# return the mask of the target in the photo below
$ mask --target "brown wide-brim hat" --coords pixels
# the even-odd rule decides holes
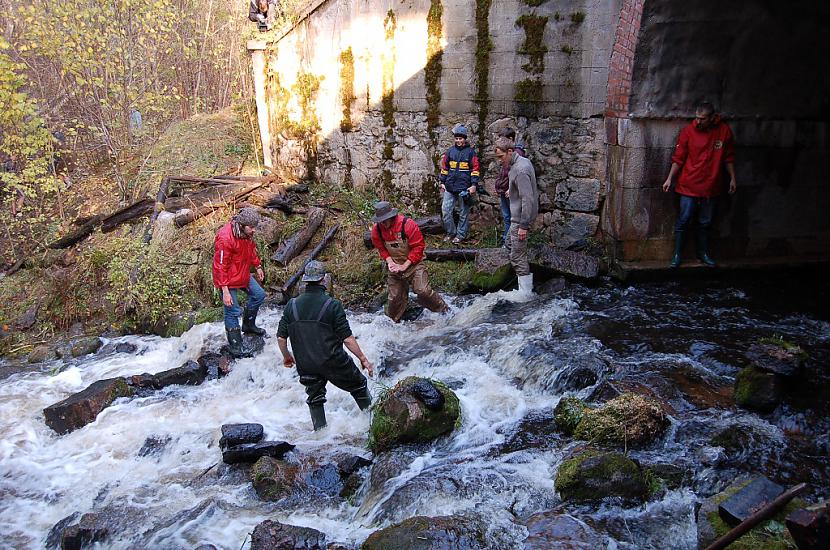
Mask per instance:
[[[384,201],[379,202],[375,203],[375,215],[372,219],[372,222],[379,223],[388,219],[393,218],[398,215],[398,210],[391,206],[390,202]]]

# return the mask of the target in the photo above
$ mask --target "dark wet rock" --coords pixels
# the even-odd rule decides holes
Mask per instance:
[[[758,541],[764,541],[764,548],[792,548],[795,544],[788,532],[784,529],[779,528],[790,513],[804,506],[803,500],[796,498],[770,518],[762,522],[729,546],[729,550],[758,550]],[[698,548],[704,548],[731,530],[733,526],[720,517],[718,510],[720,504],[745,487],[753,480],[741,479],[734,482],[723,491],[705,500],[697,512]]]
[[[271,520],[267,520],[257,525],[253,532],[250,549],[255,550],[326,550],[326,537],[324,533],[311,528],[287,525]]]
[[[80,516],[80,512],[74,512],[74,513],[62,519],[53,526],[47,535],[45,546],[47,550],[52,550],[60,548],[61,538],[64,530],[71,525],[75,523]]]
[[[86,337],[74,341],[70,349],[70,353],[72,357],[80,357],[86,355],[95,353],[102,345],[102,341],[97,337]]]
[[[146,325],[138,328],[140,331],[156,335],[167,338],[180,336],[189,330],[195,325],[208,322],[215,322],[223,319],[223,308],[219,307],[215,308],[208,308],[197,311],[186,312],[174,314],[151,325]]]
[[[589,407],[580,399],[568,396],[561,399],[554,410],[554,419],[557,426],[560,430],[566,434],[571,435],[574,431],[581,420],[585,411]]]
[[[409,377],[401,381],[376,404],[370,428],[370,446],[376,453],[398,444],[430,441],[453,430],[460,419],[460,403],[454,392],[439,381],[430,381],[443,395],[445,402],[441,410],[435,411],[430,410],[414,395],[413,388],[423,378]]]
[[[705,378],[701,372],[686,364],[678,364],[660,373],[666,377],[665,382],[671,384],[671,389],[679,391],[679,396],[696,407],[703,408],[715,408],[726,409],[731,406],[734,394],[732,386],[715,385]],[[660,395],[665,395],[662,391]]]
[[[617,383],[610,380],[602,380],[592,391],[588,397],[588,401],[595,402],[602,402],[611,400],[622,395],[626,391]]]
[[[134,354],[138,349],[137,345],[129,342],[119,342],[115,347],[115,352],[118,353]]]
[[[786,519],[786,526],[796,543],[799,550],[826,550],[830,539],[830,511],[826,502],[824,504],[792,512]]]
[[[95,513],[87,513],[82,516],[78,524],[70,526],[62,531],[60,544],[61,550],[80,550],[88,547],[96,543],[105,541],[109,535],[109,530],[103,517]]]
[[[374,460],[369,473],[368,488],[361,504],[360,514],[364,514],[370,510],[379,502],[386,497],[386,485],[388,481],[400,475],[411,463],[417,455],[413,450],[405,450],[404,452],[384,453],[377,456]]]
[[[372,533],[361,546],[361,550],[434,550],[441,549],[464,550],[479,550],[486,547],[485,533],[487,529],[479,521],[462,516],[448,516],[434,517],[416,516],[394,525]]]
[[[798,346],[779,339],[767,339],[751,346],[746,353],[747,358],[751,360],[756,368],[783,376],[794,376],[798,374],[807,358],[807,354]]]
[[[294,491],[304,487],[305,483],[298,465],[285,462],[267,456],[261,458],[256,462],[251,470],[252,483],[255,490],[260,499],[268,501],[276,501],[288,496]]]
[[[419,305],[409,304],[405,310],[401,317],[401,321],[414,321],[418,319],[423,313],[425,308]]]
[[[372,460],[356,455],[350,455],[337,461],[337,466],[341,476],[348,476],[363,468],[372,465]]]
[[[649,471],[652,477],[657,479],[669,489],[677,489],[684,486],[688,486],[692,480],[693,476],[691,471],[675,464],[665,463],[650,464],[642,469]]]
[[[159,455],[172,440],[172,437],[168,435],[162,436],[153,435],[145,439],[144,443],[138,452],[138,456],[144,457],[156,455]]]
[[[536,339],[528,341],[518,354],[526,373],[518,383],[520,388],[536,388],[558,394],[570,391],[577,391],[594,384],[609,370],[607,362],[600,354],[600,345],[595,339],[577,336],[565,339]]]
[[[202,544],[197,547],[193,550],[218,550],[217,547],[211,544]]]
[[[533,264],[558,273],[569,275],[585,279],[596,279],[599,274],[599,262],[597,258],[589,255],[578,252],[564,250],[560,250],[548,245],[543,245],[539,250],[532,262]]]
[[[225,449],[222,451],[223,462],[227,464],[233,464],[247,462],[257,462],[261,457],[281,458],[287,453],[295,448],[295,445],[282,441],[262,441],[258,443],[234,445]]]
[[[593,550],[605,547],[605,539],[584,523],[571,516],[553,511],[548,511],[533,515],[524,523],[528,531],[528,535],[523,544],[523,550],[548,550],[552,549],[571,550]]]
[[[205,381],[207,374],[205,368],[195,361],[191,360],[179,367],[160,372],[155,375],[156,385],[157,388],[163,388],[172,385],[198,385]]]
[[[261,336],[243,333],[243,348],[255,355],[259,353],[263,350],[265,343],[265,339]],[[227,345],[223,345],[220,350],[220,354],[224,356],[231,357],[228,346]]]
[[[648,495],[649,489],[645,475],[634,461],[619,453],[587,450],[563,462],[558,471],[555,481],[555,486],[563,500],[580,502],[600,500],[607,497],[619,497],[629,500],[642,500]]]
[[[215,379],[227,375],[230,371],[230,367],[233,359],[229,354],[221,353],[208,352],[199,357],[197,361],[206,371],[208,379]],[[226,346],[224,349],[227,350]]]
[[[654,399],[633,393],[626,393],[607,402],[597,409],[586,409],[574,432],[573,437],[597,443],[641,447],[646,445],[662,435],[669,424],[664,405]]]
[[[412,387],[412,391],[415,397],[420,401],[431,411],[439,411],[443,408],[445,401],[443,394],[439,391],[431,381],[424,379],[419,379]]]
[[[57,358],[57,355],[51,346],[43,344],[35,347],[28,355],[27,360],[30,363],[39,363],[53,360]]]
[[[733,494],[720,503],[718,510],[719,516],[734,527],[749,517],[756,511],[764,507],[784,492],[785,488],[773,482],[765,477],[761,476],[753,479],[750,483]]]
[[[350,501],[356,495],[362,484],[364,479],[359,473],[354,473],[343,479],[342,488],[339,493],[339,496]]]
[[[780,381],[777,375],[770,372],[765,372],[753,367],[746,367],[740,371],[736,377],[734,394],[736,403],[739,407],[763,413],[771,412],[782,402],[782,391]]]
[[[543,295],[550,295],[560,293],[567,288],[567,282],[562,276],[548,280],[537,287],[538,294]]]
[[[385,290],[378,294],[370,300],[366,307],[369,312],[375,312],[379,311],[383,309],[388,300],[388,292],[389,291]]]
[[[258,443],[264,436],[264,429],[262,425],[257,423],[237,423],[235,424],[225,424],[221,426],[221,431],[222,435],[219,441],[219,445],[221,449],[237,445],[251,443]]]
[[[131,387],[137,390],[152,390],[159,389],[158,381],[155,375],[152,375],[148,373],[144,373],[137,375],[133,375],[126,378],[127,384]]]
[[[344,488],[343,479],[339,470],[335,464],[324,464],[313,469],[306,477],[306,481],[309,486],[313,487],[326,494],[332,496],[339,495]]]
[[[474,287],[485,292],[492,292],[503,288],[515,278],[513,270],[510,263],[508,250],[503,248],[494,248],[490,249],[481,249],[476,253],[475,264],[475,271],[472,276],[470,282]]]
[[[67,433],[93,422],[99,413],[117,398],[130,396],[134,393],[124,378],[114,378],[95,382],[82,391],[72,395],[60,402],[49,406],[43,410],[46,423],[50,428],[60,434]]]
[[[505,454],[533,448],[550,448],[558,444],[559,438],[554,420],[554,412],[550,409],[540,409],[531,411],[511,428],[504,444],[498,448],[498,454]]]

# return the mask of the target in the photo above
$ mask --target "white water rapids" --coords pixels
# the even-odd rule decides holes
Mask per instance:
[[[208,543],[223,549],[240,549],[256,525],[268,519],[325,531],[328,540],[356,548],[373,531],[415,515],[434,516],[470,512],[486,517],[491,527],[488,537],[494,549],[519,547],[527,531],[516,519],[560,505],[553,484],[557,468],[573,443],[564,440],[530,448],[504,448],[529,412],[553,408],[564,392],[557,389],[556,379],[573,361],[596,360],[604,353],[600,341],[583,333],[562,340],[561,363],[542,366],[534,356],[523,352],[531,341],[544,342],[582,310],[572,298],[535,297],[528,302],[515,293],[500,292],[484,296],[454,298],[452,311],[444,316],[426,312],[418,320],[397,325],[381,314],[349,314],[350,324],[364,351],[379,370],[370,386],[373,396],[410,374],[448,381],[460,398],[463,421],[461,429],[431,445],[405,450],[395,457],[406,464],[378,486],[370,487],[367,479],[354,501],[310,499],[284,505],[262,502],[237,467],[222,466],[218,444],[221,424],[248,422],[262,423],[267,440],[284,440],[296,445],[295,453],[325,458],[340,452],[370,457],[366,445],[370,416],[359,411],[350,395],[328,385],[328,429],[313,433],[303,391],[294,369],[283,369],[274,336],[281,310],[264,311],[259,320],[269,333],[264,351],[255,358],[236,361],[229,376],[197,386],[173,386],[144,398],[120,399],[101,413],[93,423],[61,437],[45,425],[42,410],[100,379],[163,371],[180,365],[225,342],[222,323],[198,325],[179,338],[127,336],[106,342],[108,350],[121,341],[139,346],[135,354],[103,352],[66,364],[58,361],[37,372],[20,373],[0,382],[0,547],[42,548],[51,528],[68,515],[106,509],[123,511],[118,527],[100,547],[112,548],[191,548]],[[695,494],[683,488],[636,508],[605,503],[590,510],[597,524],[603,526],[608,548],[696,548]],[[694,453],[678,440],[674,425],[664,442],[673,454],[663,461]],[[158,452],[138,454],[149,438],[160,442]],[[592,387],[575,392],[585,398]]]

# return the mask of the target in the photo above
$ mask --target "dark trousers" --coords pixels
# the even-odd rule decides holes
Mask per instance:
[[[694,197],[680,195],[680,212],[676,221],[675,227],[675,231],[683,231],[687,229],[692,219],[696,213],[698,227],[704,230],[710,228],[715,212],[717,197],[706,198]]]
[[[308,396],[307,401],[308,406],[318,405],[322,406],[326,401],[326,385],[328,381],[338,388],[348,392],[354,396],[367,392],[367,380],[351,360],[348,366],[332,369],[324,374],[300,374],[300,383],[304,386]]]

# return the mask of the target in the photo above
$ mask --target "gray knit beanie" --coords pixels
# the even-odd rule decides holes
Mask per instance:
[[[260,221],[260,216],[257,210],[251,207],[246,207],[241,209],[235,217],[235,221],[241,225],[256,228]]]

